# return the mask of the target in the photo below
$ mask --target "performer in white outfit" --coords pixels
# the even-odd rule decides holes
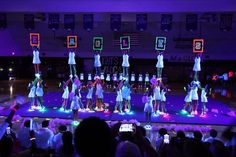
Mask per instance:
[[[37,109],[39,109],[39,110],[43,108],[44,108],[43,105],[43,97],[44,93],[43,88],[44,87],[43,80],[39,78],[38,79],[36,85],[36,90],[37,104]]]
[[[96,93],[95,91],[96,99],[96,106],[95,110],[100,111],[104,111],[103,95],[103,93],[102,82],[100,78],[101,77],[97,77],[95,82],[96,86]]]
[[[78,77],[77,74],[76,68],[75,53],[73,49],[70,49],[68,62],[70,69],[70,77],[72,78],[73,77],[73,73],[74,73],[74,77]]]
[[[160,52],[159,53],[157,57],[157,62],[156,66],[157,70],[157,78],[161,78],[162,76],[162,71],[164,67],[163,54],[164,53]]]
[[[76,120],[78,120],[78,111],[80,108],[79,101],[80,97],[79,99],[79,93],[76,91],[72,97],[70,98],[71,100],[71,106],[70,107],[73,113],[74,122]]]
[[[89,81],[87,86],[88,90],[87,97],[86,95],[87,101],[86,110],[89,111],[93,112],[91,111],[93,111],[92,104],[93,106],[92,98],[94,86],[92,82],[90,81]]]
[[[122,88],[122,93],[123,101],[125,105],[125,110],[128,114],[131,110],[131,102],[130,104],[131,98],[131,87],[128,82],[129,81],[125,81]]]
[[[94,55],[94,62],[95,72],[96,72],[95,76],[99,76],[100,78],[101,67],[100,54],[99,50],[98,52],[97,50]]]
[[[28,95],[29,100],[30,98],[31,104],[30,110],[32,110],[33,112],[35,104],[36,90],[36,85],[37,79],[36,81],[37,77],[35,80],[30,83],[29,83],[28,87],[30,90],[29,94]]]
[[[197,115],[199,113],[197,112],[198,106],[198,98],[199,100],[198,95],[198,88],[200,88],[200,82],[199,81],[195,81],[195,80],[191,82],[191,85],[192,89],[191,87],[192,93],[192,97],[193,107],[192,111],[193,110],[191,114],[193,115],[193,114]]]
[[[194,64],[193,68],[194,74],[194,78],[195,80],[199,80],[199,73],[201,70],[201,59],[200,54],[196,54],[196,56],[194,60]]]
[[[59,87],[63,88],[63,92],[64,91],[62,95],[62,99],[63,101],[62,105],[60,109],[64,111],[66,111],[66,108],[68,103],[69,95],[69,90],[68,85],[71,80],[69,78],[66,82],[62,81],[64,82],[60,83]]]
[[[154,96],[153,94],[154,102],[154,111],[156,114],[156,112],[160,113],[160,107],[161,99],[160,86],[161,84],[159,80],[158,83],[154,86],[153,91]]]
[[[146,99],[145,102],[146,100],[145,104],[144,109],[146,120],[146,125],[150,126],[151,122],[151,116],[153,112],[153,96],[152,98],[153,92],[151,91],[150,90],[146,96],[145,95],[142,97]]]
[[[123,104],[122,90],[123,83],[121,80],[119,84],[118,85],[116,93],[117,91],[116,102],[114,113],[119,113],[117,112],[123,113],[123,106],[122,102]],[[118,109],[119,107],[119,111]]]
[[[191,86],[188,84],[187,90],[185,86],[184,89],[187,93],[187,95],[186,95],[184,100],[185,102],[185,104],[182,110],[182,112],[187,113],[187,112],[186,110],[188,106],[189,108],[189,113],[192,113],[193,109],[192,102],[192,91],[193,91]]]
[[[33,48],[33,61],[35,72],[35,74],[39,74],[40,72],[40,67],[41,61],[40,60],[38,48],[39,50],[39,48],[35,46]]]
[[[128,78],[129,76],[129,66],[130,68],[129,59],[128,50],[124,50],[123,53],[123,59],[122,63],[123,71],[123,76]]]
[[[161,113],[166,114],[166,106],[165,108],[166,102],[166,96],[165,95],[167,91],[167,88],[163,88],[162,90],[161,88],[161,94],[160,92],[161,100]]]
[[[201,88],[201,95],[202,109],[201,117],[204,117],[206,114],[206,104],[208,101],[207,94],[209,93],[210,95],[211,91],[211,88],[208,92],[208,85],[206,85],[205,88]]]

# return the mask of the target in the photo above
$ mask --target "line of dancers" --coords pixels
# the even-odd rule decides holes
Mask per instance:
[[[95,76],[93,83],[91,77],[85,86],[79,79],[77,74],[75,56],[75,49],[69,49],[69,54],[68,63],[70,70],[70,74],[68,80],[61,82],[59,86],[63,89],[61,111],[68,112],[68,104],[70,100],[71,102],[69,109],[72,110],[75,118],[78,117],[78,111],[86,111],[90,112],[101,111],[107,112],[108,110],[109,104],[103,101],[104,96],[105,80],[110,81],[106,78],[104,81],[104,75],[101,71],[100,51],[96,51],[94,54],[94,58]],[[144,106],[144,111],[146,115],[147,123],[151,123],[151,115],[162,115],[167,116],[168,114],[165,106],[166,102],[166,98],[165,94],[171,90],[163,83],[162,78],[162,73],[164,66],[163,56],[164,52],[162,51],[158,51],[156,69],[157,67],[157,77],[154,76],[149,83],[149,76],[147,73],[145,76],[145,86],[147,89],[143,96],[142,101],[145,105]],[[206,116],[206,111],[207,95],[211,91],[207,84],[205,87],[201,87],[201,83],[199,81],[199,74],[201,70],[201,54],[196,54],[193,67],[194,75],[194,80],[183,89],[187,92],[185,99],[184,98],[185,103],[182,112],[187,113],[191,115],[197,115],[198,103],[198,89],[200,89],[201,93],[202,111],[201,116]],[[114,113],[127,113],[131,112],[131,97],[132,87],[129,83],[129,66],[130,68],[128,50],[124,50],[123,53],[123,63],[122,61],[123,72],[119,79],[116,78],[114,82],[114,86],[116,90],[116,104],[114,108]],[[45,86],[45,84],[41,77],[41,73],[39,67],[41,62],[39,58],[39,47],[33,47],[33,62],[35,69],[35,79],[29,84],[30,92],[28,96],[31,100],[31,110],[44,108],[43,101],[43,96],[44,94],[43,89]],[[87,101],[85,106],[81,100],[81,89],[87,89],[87,93],[86,97]],[[93,103],[93,94],[95,90],[96,100],[94,108]],[[130,82],[134,82],[134,74],[131,74]],[[141,77],[139,77],[137,82],[142,82]],[[69,89],[69,84],[71,84],[71,92]]]

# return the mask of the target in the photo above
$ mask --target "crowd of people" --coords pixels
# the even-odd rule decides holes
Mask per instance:
[[[184,131],[178,131],[175,135],[164,128],[159,129],[154,146],[146,134],[145,128],[132,123],[132,130],[121,129],[122,123],[118,122],[110,125],[105,121],[96,117],[91,117],[81,121],[81,122],[76,128],[74,132],[71,132],[66,125],[61,125],[54,131],[55,128],[50,128],[49,124],[49,120],[43,120],[40,129],[32,129],[31,122],[30,120],[24,121],[22,128],[16,131],[12,130],[12,124],[7,121],[10,124],[5,131],[0,141],[0,157],[16,156],[14,157],[41,156],[68,157],[147,157],[197,157],[201,156],[206,157],[235,157],[235,149],[236,135],[229,129],[222,134],[222,138],[218,135],[216,130],[212,129],[206,137],[199,131],[194,131],[192,137],[187,137]]]

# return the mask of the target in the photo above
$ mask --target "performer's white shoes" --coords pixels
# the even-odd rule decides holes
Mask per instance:
[[[113,113],[118,113],[119,111],[118,110],[114,110]]]

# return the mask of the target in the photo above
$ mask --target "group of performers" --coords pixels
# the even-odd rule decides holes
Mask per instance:
[[[69,48],[69,54],[68,63],[70,71],[68,79],[60,83],[59,87],[63,89],[61,111],[67,112],[72,109],[75,119],[78,119],[78,111],[89,112],[101,111],[108,112],[109,104],[103,102],[104,94],[105,81],[110,81],[110,75],[105,79],[101,69],[100,55],[101,51],[97,50],[94,53],[94,62],[95,74],[94,81],[92,81],[92,77],[90,73],[87,85],[80,81],[77,74],[75,56],[76,48]],[[164,66],[163,56],[164,52],[159,50],[157,53],[157,65],[156,63],[157,73],[149,81],[149,74],[145,74],[145,87],[147,87],[142,98],[142,102],[144,103],[144,110],[146,117],[146,119],[148,126],[151,122],[151,115],[157,116],[161,115],[166,116],[168,115],[166,108],[166,93],[171,91],[162,79],[162,73]],[[206,110],[207,96],[211,91],[208,86],[202,87],[198,77],[201,70],[201,53],[196,53],[193,69],[194,73],[194,78],[184,89],[186,92],[185,103],[182,112],[191,116],[198,115],[198,88],[201,92],[202,112],[200,116],[202,117],[206,116]],[[132,85],[130,85],[129,81],[134,81],[135,77],[133,73],[131,74],[131,78],[129,78],[129,50],[122,50],[123,54],[123,60],[122,65],[123,71],[120,75],[119,79],[113,77],[113,86],[116,92],[116,103],[113,112],[122,114],[131,112],[131,101]],[[44,94],[43,89],[45,86],[44,82],[41,78],[39,52],[39,47],[33,45],[33,62],[35,70],[35,78],[28,86],[30,90],[28,96],[31,101],[31,105],[30,110],[40,109],[44,108],[43,101],[43,96]],[[81,91],[85,89],[87,90],[86,100],[87,99],[86,105],[84,105],[81,99]],[[93,94],[95,90],[96,99],[94,107],[93,105]],[[142,82],[142,78],[140,75],[137,81]],[[69,86],[71,83],[71,90],[69,90]],[[70,101],[70,107],[67,106]],[[115,74],[114,77],[118,77]]]
[[[206,103],[208,102],[207,95],[211,93],[211,88],[208,87],[208,85],[205,85],[205,87],[202,87],[200,82],[199,79],[199,74],[201,70],[201,55],[200,53],[196,53],[195,56],[193,69],[194,75],[194,77],[191,83],[186,86],[188,87],[184,87],[184,89],[187,93],[184,100],[185,102],[184,108],[182,110],[183,113],[189,113],[189,114],[193,116],[198,114],[198,106],[199,102],[198,89],[202,90],[201,91],[201,95],[202,111],[200,115],[201,117],[205,117],[206,115]],[[188,112],[187,112],[187,108],[188,108]]]

